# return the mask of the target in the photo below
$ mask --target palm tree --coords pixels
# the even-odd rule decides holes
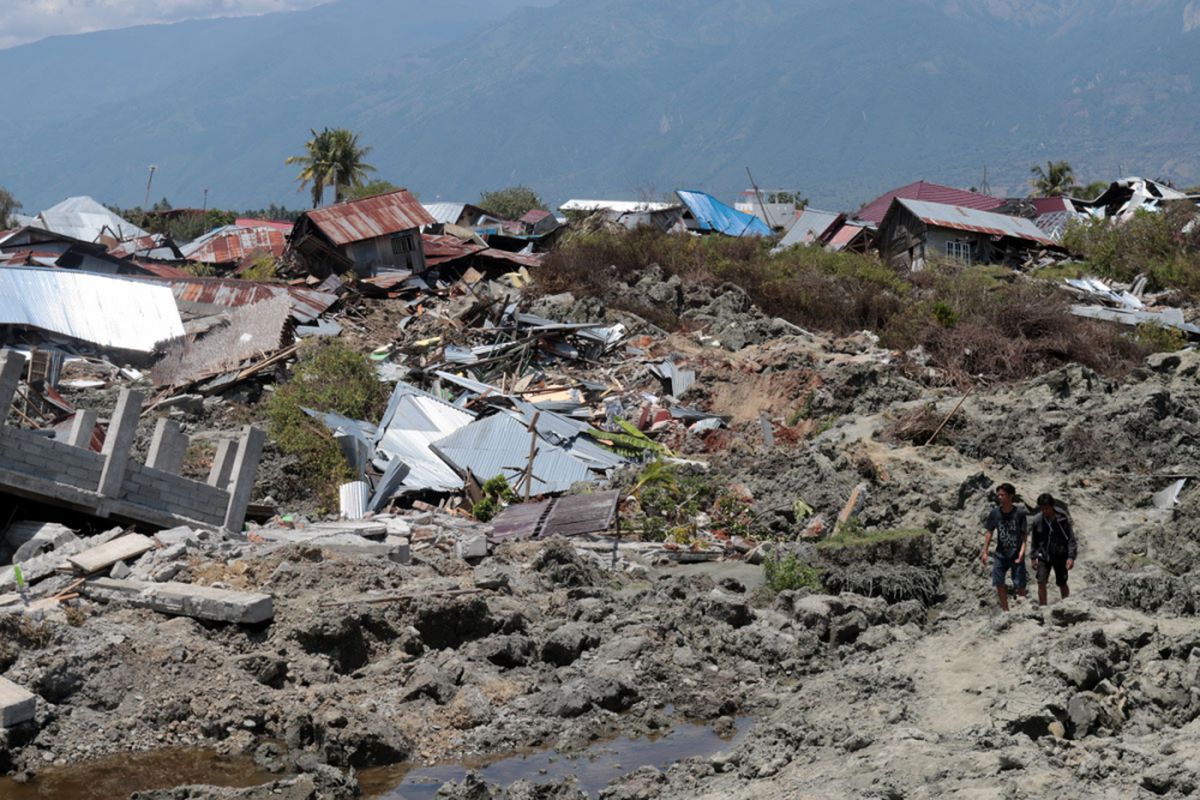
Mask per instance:
[[[340,202],[343,198],[345,189],[362,186],[367,173],[376,171],[375,167],[366,163],[364,159],[372,150],[371,146],[360,147],[358,143],[359,134],[350,132],[346,129],[335,129],[329,132],[329,161],[333,185],[335,189],[335,202]]]
[[[301,183],[297,191],[302,191],[311,181],[312,185],[311,193],[313,209],[319,205],[329,176],[330,131],[327,127],[320,134],[311,128],[312,139],[305,143],[306,154],[290,156],[285,159],[285,165],[300,164],[303,168],[295,179]]]
[[[1036,165],[1031,168],[1031,174],[1035,177],[1029,182],[1036,194],[1043,197],[1061,196],[1072,192],[1077,188],[1073,169],[1069,163],[1065,161],[1048,161],[1044,170],[1041,165]]]
[[[306,153],[285,158],[285,164],[300,164],[302,169],[296,178],[302,191],[310,182],[314,209],[319,205],[326,187],[333,186],[335,190],[335,202],[341,202],[344,189],[361,185],[367,172],[375,171],[374,167],[362,161],[372,148],[358,146],[358,134],[344,129],[333,129],[325,128],[320,132],[310,129],[312,137],[306,144]]]

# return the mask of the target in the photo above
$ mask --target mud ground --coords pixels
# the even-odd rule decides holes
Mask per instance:
[[[1071,365],[1016,387],[984,387],[970,396],[934,444],[916,444],[894,435],[917,412],[944,418],[961,395],[919,383],[904,356],[877,349],[868,335],[842,340],[725,325],[743,338],[715,348],[686,331],[661,346],[697,363],[701,381],[686,400],[732,418],[721,438],[687,441],[687,455],[707,460],[713,479],[744,486],[773,531],[799,553],[797,499],[832,521],[856,485],[867,484],[859,518],[866,529],[913,528],[929,531],[942,590],[932,604],[808,590],[770,593],[744,564],[701,569],[637,564],[630,554],[613,571],[607,559],[561,540],[501,546],[476,565],[435,549],[422,551],[410,565],[341,556],[302,545],[273,549],[217,537],[190,545],[174,579],[271,592],[276,619],[259,627],[217,625],[84,601],[45,620],[0,617],[0,673],[41,696],[36,724],[0,731],[0,769],[27,783],[41,771],[115,753],[200,744],[250,756],[282,782],[235,796],[350,797],[360,770],[403,761],[425,763],[542,748],[573,752],[603,738],[665,731],[683,717],[727,730],[740,715],[756,720],[744,740],[719,755],[635,771],[604,789],[603,798],[1183,797],[1200,790],[1200,623],[1200,496],[1189,482],[1175,507],[1155,508],[1152,495],[1200,464],[1200,354],[1157,354],[1122,382]],[[1041,608],[1025,599],[1003,616],[979,562],[980,524],[997,482],[1012,481],[1027,500],[1047,490],[1069,503],[1082,543],[1070,599]],[[470,777],[442,788],[443,797],[579,797],[570,783],[497,787]],[[214,789],[180,789],[141,797],[233,797]],[[776,445],[769,451],[761,440],[760,412],[775,420]],[[363,602],[367,593],[404,595],[389,602]]]

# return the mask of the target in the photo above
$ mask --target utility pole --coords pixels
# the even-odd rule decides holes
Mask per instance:
[[[209,190],[207,187],[203,187],[203,197],[202,214],[206,215],[207,207],[207,197]]]
[[[151,164],[148,168],[149,170],[149,174],[146,188],[145,199],[143,205],[143,210],[149,211],[149,199],[154,172],[158,169],[156,165]]]

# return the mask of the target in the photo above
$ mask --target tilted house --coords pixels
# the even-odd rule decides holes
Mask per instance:
[[[1050,249],[1061,251],[1061,246],[1040,229],[1032,220],[965,207],[898,198],[893,199],[891,205],[879,226],[876,242],[882,260],[898,269],[919,270],[924,268],[930,259],[939,258],[968,265],[977,263],[1020,264],[1032,249]]]
[[[320,275],[352,268],[361,276],[369,276],[380,269],[405,269],[420,273],[426,268],[421,231],[422,226],[434,224],[435,220],[408,190],[400,190],[304,212],[296,221],[290,240],[291,250],[308,264],[310,272]]]

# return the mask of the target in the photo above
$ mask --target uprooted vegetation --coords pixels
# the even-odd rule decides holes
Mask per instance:
[[[1024,280],[1008,270],[941,263],[921,272],[901,276],[870,255],[828,252],[818,247],[796,247],[771,255],[769,242],[744,239],[677,237],[644,228],[630,232],[592,232],[570,238],[548,258],[538,289],[548,294],[565,291],[604,298],[613,307],[636,313],[669,330],[688,326],[682,315],[694,287],[738,286],[761,311],[805,328],[843,335],[871,329],[885,347],[911,352],[919,347],[920,358],[942,373],[947,381],[967,385],[974,375],[1011,382],[1075,361],[1107,375],[1127,373],[1148,352],[1147,341],[1129,337],[1113,326],[1073,317],[1066,298],[1051,284]],[[636,284],[652,263],[679,287],[674,298],[651,298],[624,288]]]
[[[322,341],[304,349],[289,381],[275,391],[265,407],[271,435],[285,453],[297,457],[299,470],[306,481],[318,491],[323,492],[322,501],[327,507],[336,507],[336,485],[352,478],[352,474],[339,448],[322,423],[305,413],[304,408],[333,412],[355,419],[378,419],[387,401],[386,387],[379,381],[367,360],[339,341]]]

